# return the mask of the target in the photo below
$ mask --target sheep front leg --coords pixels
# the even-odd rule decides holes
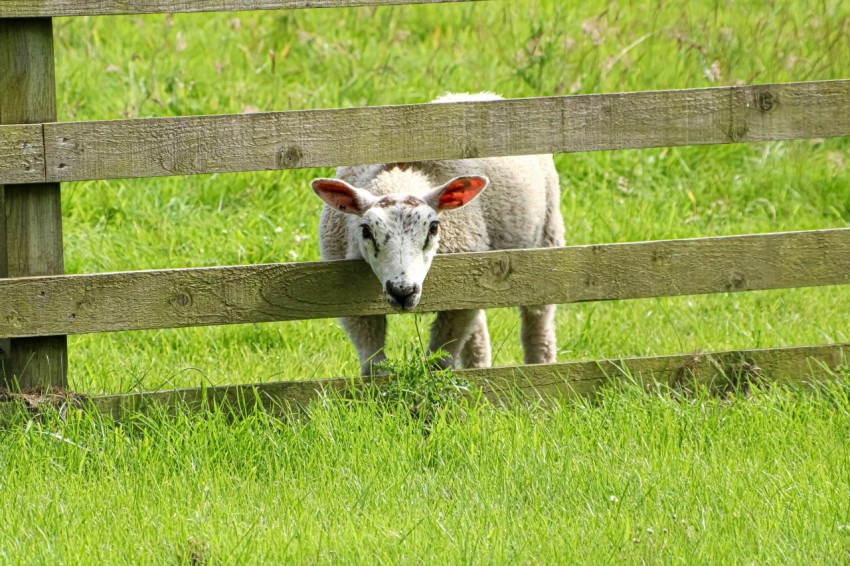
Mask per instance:
[[[556,305],[521,307],[521,335],[525,364],[552,363],[556,361],[557,350],[554,319]]]
[[[486,368],[491,366],[491,348],[486,316],[485,310],[479,310],[473,325],[471,333],[462,348],[460,355],[460,367],[465,368]]]
[[[341,325],[348,335],[357,350],[361,368],[361,375],[365,376],[372,375],[373,367],[385,360],[384,348],[385,344],[387,323],[385,315],[374,315],[376,316],[346,317],[338,319]]]
[[[440,362],[443,368],[457,367],[461,352],[471,333],[476,330],[480,310],[459,310],[438,312],[431,328],[431,337],[429,347],[429,353],[441,349],[445,351],[447,355]]]

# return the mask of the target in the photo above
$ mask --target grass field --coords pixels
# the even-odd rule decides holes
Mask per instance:
[[[288,423],[260,414],[229,424],[223,415],[138,417],[115,427],[81,411],[33,422],[22,416],[0,434],[4,523],[0,531],[0,561],[9,563],[168,562],[398,562],[416,560],[460,562],[838,562],[850,560],[849,398],[846,382],[817,392],[772,391],[720,400],[610,389],[599,403],[566,404],[551,410],[453,406],[423,437],[422,424],[399,409],[331,401],[313,406],[309,422]],[[850,77],[850,4],[839,0],[803,3],[593,2],[514,0],[451,5],[55,20],[59,120],[107,119],[425,102],[447,91],[493,90],[509,97],[644,90]],[[578,244],[843,227],[850,223],[850,139],[558,155],[568,242]],[[75,273],[319,259],[316,233],[320,204],[307,183],[331,169],[64,184],[63,193],[66,269]],[[74,390],[99,393],[356,374],[356,353],[334,320],[80,336],[69,338],[70,380]],[[850,341],[850,295],[844,287],[563,306],[557,319],[561,360]],[[496,365],[519,364],[518,315],[510,309],[489,313]],[[426,315],[392,317],[390,354],[399,356],[429,324]]]
[[[421,421],[368,403],[348,405],[339,401],[313,406],[308,423],[290,424],[258,414],[230,425],[221,415],[139,418],[116,426],[73,411],[65,422],[49,418],[42,424],[18,423],[5,433],[0,448],[3,475],[0,507],[5,517],[0,543],[3,563],[211,563],[577,563],[846,563],[850,546],[850,457],[847,440],[850,388],[838,385],[815,392],[779,391],[725,401],[714,398],[672,400],[667,396],[646,396],[640,389],[610,390],[601,402],[565,405],[553,410],[519,409],[500,411],[484,406],[457,407],[433,423],[426,438]]]

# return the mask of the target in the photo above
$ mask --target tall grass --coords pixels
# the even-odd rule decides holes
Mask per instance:
[[[681,397],[662,390],[650,396],[637,387],[608,388],[597,402],[577,401],[543,409],[527,406],[504,410],[455,398],[424,427],[421,417],[378,400],[329,398],[312,404],[307,420],[287,421],[259,412],[234,421],[225,413],[138,416],[116,426],[78,408],[32,421],[23,416],[3,430],[0,457],[4,471],[0,504],[6,519],[0,533],[0,549],[5,563],[220,563],[321,562],[562,563],[659,562],[836,563],[845,561],[850,540],[850,494],[847,431],[850,424],[848,385],[843,382],[808,391],[756,390],[747,398]]]

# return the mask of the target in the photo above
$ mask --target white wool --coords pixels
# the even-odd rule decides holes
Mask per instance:
[[[433,103],[470,102],[479,102],[501,100],[504,98],[494,93],[486,92],[481,92],[479,93],[447,93],[431,102]]]

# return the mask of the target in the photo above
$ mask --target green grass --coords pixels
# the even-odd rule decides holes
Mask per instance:
[[[849,386],[846,382],[812,391],[756,391],[751,398],[684,398],[630,388],[608,389],[597,403],[575,402],[544,410],[530,407],[501,411],[486,405],[455,403],[424,426],[421,418],[379,403],[330,400],[312,405],[308,420],[292,424],[261,413],[231,423],[224,413],[138,417],[118,426],[100,421],[87,412],[69,410],[63,423],[55,415],[38,422],[19,420],[4,432],[0,450],[3,473],[0,507],[5,517],[0,546],[4,563],[217,563],[239,564],[298,563],[661,563],[838,563],[846,561],[850,544]]]
[[[565,403],[551,410],[465,405],[437,415],[426,428],[403,407],[329,400],[312,406],[309,420],[291,424],[259,413],[232,422],[223,414],[138,417],[115,425],[78,410],[37,420],[20,415],[0,432],[0,504],[7,519],[0,531],[0,563],[331,562],[572,562],[795,563],[847,561],[850,544],[847,379],[819,391],[778,390],[720,400],[612,389],[597,403]],[[493,90],[509,97],[695,87],[850,77],[850,3],[837,0],[806,3],[600,2],[515,0],[469,4],[277,12],[65,19],[55,21],[59,119],[106,119],[424,102],[447,91]],[[850,219],[850,140],[843,139],[557,155],[569,243],[579,244],[845,227]],[[307,184],[330,169],[63,184],[66,271],[78,273],[319,259],[316,232],[321,204]],[[844,287],[566,305],[557,314],[560,360],[850,341],[850,295]],[[70,337],[71,388],[90,393],[352,375],[358,371],[355,353],[334,320],[324,320]],[[520,363],[517,313],[504,308],[488,314],[497,365]],[[429,316],[391,316],[390,356],[402,357],[416,345]]]

